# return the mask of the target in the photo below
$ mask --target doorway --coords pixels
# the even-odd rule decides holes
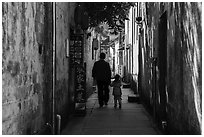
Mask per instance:
[[[159,79],[158,83],[159,97],[159,123],[163,122],[161,121],[166,121],[166,107],[167,103],[166,94],[166,86],[167,68],[167,12],[165,11],[161,16],[159,20],[159,39],[158,56],[158,61]]]

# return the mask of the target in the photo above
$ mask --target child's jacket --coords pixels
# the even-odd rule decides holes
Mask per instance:
[[[113,81],[110,85],[112,88],[113,86],[113,95],[115,96],[116,95],[117,96],[122,95],[121,86],[122,86],[121,81],[116,81],[118,82]]]

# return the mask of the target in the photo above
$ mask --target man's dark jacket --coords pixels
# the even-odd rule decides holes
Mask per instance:
[[[109,63],[104,60],[102,60],[102,59],[94,63],[94,65],[92,71],[92,77],[96,79],[95,80],[99,81],[103,81],[109,83],[110,85],[111,81],[111,71]]]

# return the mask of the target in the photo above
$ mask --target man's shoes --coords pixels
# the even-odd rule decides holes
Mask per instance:
[[[108,105],[107,101],[106,103],[105,101],[105,105]]]
[[[103,106],[104,105],[100,105],[99,108],[102,108]]]
[[[121,105],[119,105],[119,109],[121,109]]]
[[[114,106],[115,110],[117,107],[115,104]]]

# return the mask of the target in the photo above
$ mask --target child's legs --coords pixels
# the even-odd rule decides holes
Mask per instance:
[[[118,98],[114,97],[114,106],[117,106],[117,99]]]
[[[121,97],[118,98],[119,105],[120,107],[122,103],[121,102]]]

